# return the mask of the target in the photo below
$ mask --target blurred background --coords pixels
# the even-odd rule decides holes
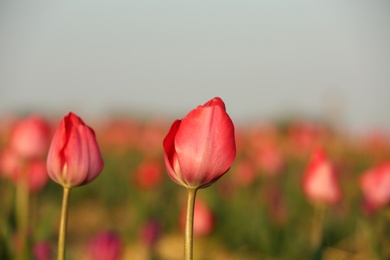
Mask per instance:
[[[236,127],[237,157],[229,172],[215,184],[198,192],[199,208],[195,245],[195,259],[389,259],[390,215],[388,211],[390,181],[379,176],[390,176],[390,72],[390,2],[386,1],[257,1],[110,1],[83,0],[62,2],[33,1],[0,1],[0,213],[0,259],[14,259],[20,249],[20,233],[18,203],[19,180],[15,171],[21,160],[9,155],[15,126],[33,116],[46,131],[47,146],[62,117],[72,110],[95,130],[105,163],[103,171],[96,181],[71,192],[68,252],[69,259],[97,259],[96,255],[104,255],[98,249],[114,250],[118,259],[182,259],[182,216],[187,192],[168,178],[163,161],[162,141],[174,119],[183,117],[192,109],[216,96],[221,96]],[[28,252],[38,260],[51,259],[55,256],[62,188],[47,177],[43,155],[39,160],[41,166],[28,173],[29,181],[28,231],[25,235]],[[315,172],[318,165],[325,164],[331,180],[320,177],[313,189],[326,192],[337,190],[338,202],[317,201],[302,187],[307,172]],[[325,154],[315,154],[319,146]]]
[[[114,112],[160,114],[183,116],[186,110],[215,96],[222,96],[234,121],[241,122],[256,118],[267,119],[295,115],[336,120],[339,125],[355,130],[365,130],[371,127],[390,127],[390,120],[386,113],[390,108],[388,100],[390,93],[390,33],[390,4],[386,1],[329,1],[317,4],[306,0],[286,1],[200,1],[185,3],[178,1],[161,2],[152,0],[139,2],[73,1],[64,3],[4,1],[0,4],[0,113],[38,111],[63,114],[70,110],[81,114],[98,116]]]

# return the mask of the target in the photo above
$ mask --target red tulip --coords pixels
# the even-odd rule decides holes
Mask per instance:
[[[325,153],[322,149],[316,149],[313,153],[303,179],[303,189],[308,199],[314,202],[322,202],[332,204],[337,203],[341,198],[341,191],[338,180],[337,173],[332,163],[327,157]]]
[[[370,169],[363,173],[360,179],[360,185],[364,196],[368,205],[374,210],[380,207],[388,205],[390,202],[390,162],[386,162]]]
[[[23,178],[26,178],[30,192],[36,192],[42,189],[46,184],[48,180],[48,176],[46,170],[43,160],[28,160],[22,163],[20,159],[11,149],[4,149],[0,154],[0,173],[2,173],[4,177],[11,180],[16,184]]]
[[[43,241],[34,245],[33,250],[34,259],[39,260],[48,260],[52,259],[52,250],[51,245],[47,242]]]
[[[236,149],[233,123],[226,111],[224,101],[217,97],[196,108],[181,120],[176,120],[172,125],[168,133],[163,142],[165,162],[168,174],[172,180],[179,184],[188,188],[203,188],[209,186],[225,174],[229,169],[236,155]]]
[[[114,232],[110,231],[103,231],[89,242],[87,250],[91,259],[96,260],[117,260],[121,259],[123,248],[122,242],[120,236]]]
[[[157,161],[149,160],[145,160],[138,166],[134,173],[134,176],[136,184],[141,188],[147,189],[151,189],[156,187],[161,183],[163,176],[163,169],[161,163]]]
[[[27,159],[41,157],[46,153],[49,141],[49,125],[42,117],[38,116],[30,116],[16,123],[11,132],[10,139],[10,147],[17,155]]]
[[[47,171],[52,180],[67,188],[80,186],[88,183],[96,178],[100,173],[103,167],[103,162],[93,129],[86,125],[79,117],[72,113],[69,113],[60,123],[54,135],[47,158]]]
[[[37,161],[31,161],[28,165],[27,169],[28,179],[28,183],[30,192],[36,192],[44,188],[44,187],[48,181],[49,177],[48,177],[44,161],[40,160],[35,160]]]

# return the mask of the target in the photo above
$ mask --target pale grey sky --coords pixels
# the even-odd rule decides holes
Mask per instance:
[[[311,1],[307,0],[285,1],[270,0],[266,1],[115,1],[82,0],[61,2],[37,1],[1,1],[0,9],[0,115],[15,111],[36,111],[64,114],[71,110],[77,113],[97,115],[115,111],[144,111],[155,115],[162,114],[183,117],[189,110],[215,96],[223,97],[233,121],[243,121],[255,118],[265,121],[288,113],[321,118],[325,113],[334,113],[343,126],[355,129],[379,127],[390,128],[390,1]]]

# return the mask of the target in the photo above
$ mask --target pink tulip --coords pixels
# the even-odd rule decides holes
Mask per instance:
[[[360,179],[360,186],[366,201],[367,205],[374,210],[387,205],[390,203],[390,162],[386,162],[370,169],[363,173]]]
[[[103,162],[94,131],[82,121],[79,117],[72,113],[69,113],[60,123],[54,135],[49,151],[47,159],[47,171],[52,180],[58,183],[64,187],[70,188],[80,186],[88,183],[95,179],[100,173],[103,167]]]
[[[216,181],[228,171],[232,164],[236,154],[234,127],[233,123],[226,111],[225,104],[220,98],[216,97],[203,105],[196,108],[181,120],[175,120],[163,142],[165,163],[168,174],[173,181],[185,187],[194,189],[207,187]]]
[[[47,183],[49,178],[46,169],[44,161],[40,160],[34,160],[36,161],[31,161],[28,165],[27,169],[28,179],[28,183],[30,192],[35,192],[39,191],[44,188],[44,187]]]
[[[19,156],[26,159],[41,157],[46,153],[49,141],[49,125],[42,117],[38,116],[31,116],[17,122],[13,128],[11,132],[9,145],[12,150]]]
[[[5,149],[1,151],[0,156],[0,171],[3,177],[7,179],[14,179],[16,175],[17,176],[18,176],[21,169],[20,161],[18,157],[13,150],[12,150],[7,147]]]
[[[42,241],[34,245],[33,250],[34,259],[39,260],[48,260],[52,259],[52,252],[51,245],[47,242]]]
[[[159,222],[155,220],[151,220],[144,224],[144,225],[140,231],[140,238],[143,243],[148,246],[151,247],[155,246],[159,239],[161,234],[161,227]]]
[[[205,236],[211,234],[214,229],[215,223],[214,215],[206,203],[201,200],[198,199],[195,203],[194,213],[194,217],[193,230],[195,236]],[[184,207],[181,213],[180,224],[182,230],[184,230],[185,225],[186,209]]]
[[[4,177],[11,180],[16,184],[23,178],[27,178],[28,185],[30,192],[36,192],[42,189],[46,185],[48,178],[45,165],[43,161],[38,159],[32,160],[26,160],[23,164],[16,154],[10,149],[4,149],[0,154],[0,171]]]
[[[97,260],[119,260],[122,254],[123,248],[122,242],[120,237],[116,233],[109,231],[105,231],[98,234],[88,245],[88,251],[90,259]]]
[[[304,175],[303,182],[303,189],[308,199],[314,202],[320,202],[324,203],[333,204],[339,202],[341,198],[341,191],[338,180],[337,173],[332,163],[327,157],[325,153],[322,149],[316,149],[312,154],[308,167]]]

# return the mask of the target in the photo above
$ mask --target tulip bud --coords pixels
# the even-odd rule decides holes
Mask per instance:
[[[313,153],[304,176],[303,183],[303,189],[305,193],[309,200],[313,202],[319,202],[333,204],[338,202],[341,198],[341,189],[339,185],[337,174],[335,170],[334,166],[331,162],[327,157],[325,153],[322,149],[316,149]]]
[[[91,259],[96,260],[119,260],[122,254],[123,248],[122,242],[120,237],[115,233],[111,231],[103,231],[96,236],[88,245],[88,249],[87,250]]]
[[[364,172],[360,178],[360,186],[367,204],[374,210],[387,205],[390,204],[390,162],[385,162]]]
[[[176,120],[172,125],[168,133],[163,142],[165,163],[168,174],[172,180],[181,185],[188,188],[204,188],[212,184],[225,174],[230,168],[236,155],[234,127],[233,123],[226,111],[224,101],[217,97],[196,108],[181,120]]]
[[[27,159],[41,157],[46,153],[48,145],[49,139],[49,125],[44,119],[39,116],[31,116],[17,122],[13,128],[11,132],[10,139],[10,147],[15,153],[23,158]]]
[[[47,171],[52,180],[58,183],[64,187],[70,188],[80,186],[88,183],[95,179],[100,173],[103,167],[103,162],[93,129],[86,125],[79,117],[72,113],[69,113],[60,123],[54,135],[49,151],[47,159]]]
[[[39,260],[48,260],[52,259],[52,252],[51,245],[47,242],[42,241],[34,245],[33,250],[34,259]]]

